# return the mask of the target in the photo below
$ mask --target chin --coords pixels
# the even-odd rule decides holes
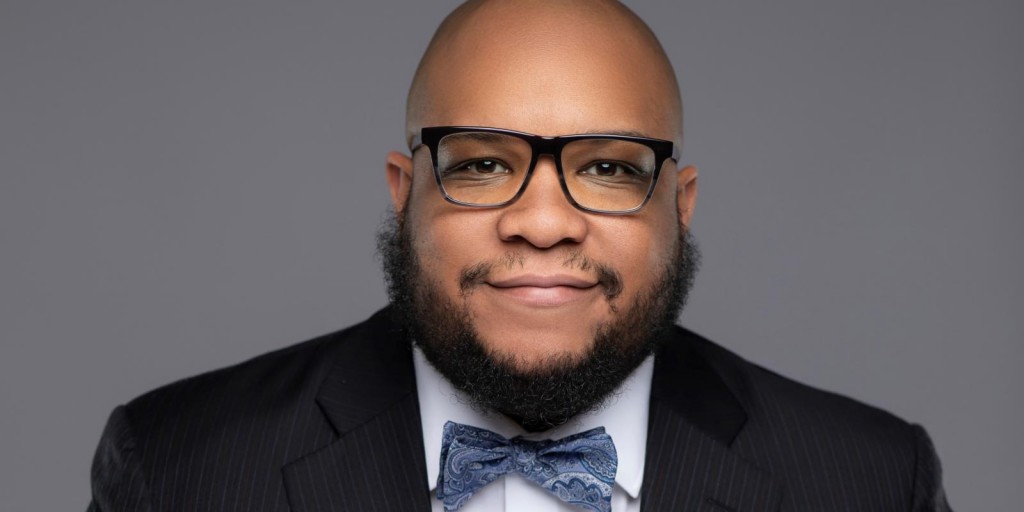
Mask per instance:
[[[594,346],[595,342],[592,329],[584,332],[557,330],[520,329],[490,330],[478,325],[476,329],[479,334],[480,342],[491,356],[509,362],[518,370],[526,373],[584,360]]]

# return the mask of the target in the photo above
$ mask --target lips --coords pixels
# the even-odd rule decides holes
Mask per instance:
[[[554,307],[566,305],[582,300],[594,294],[598,284],[596,280],[570,275],[547,275],[526,274],[504,278],[489,280],[485,283],[505,300],[520,303],[527,306],[538,307]]]
[[[551,275],[547,276],[532,274],[526,274],[499,279],[489,279],[486,284],[499,288],[530,287],[543,288],[564,287],[568,287],[581,289],[590,288],[598,284],[596,280],[589,279],[570,275]]]

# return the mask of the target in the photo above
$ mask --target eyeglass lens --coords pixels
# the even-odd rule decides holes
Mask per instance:
[[[533,155],[531,146],[527,141],[512,135],[488,132],[461,132],[445,136],[438,144],[437,166],[443,189],[450,198],[460,203],[485,206],[504,203],[514,198],[519,192],[525,181]],[[570,141],[562,149],[560,162],[567,190],[574,201],[584,208],[606,211],[628,211],[640,206],[648,195],[655,173],[656,157],[651,147],[635,142],[615,139],[589,138]]]

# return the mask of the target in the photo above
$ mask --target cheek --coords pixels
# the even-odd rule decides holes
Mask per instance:
[[[643,217],[609,217],[609,223],[601,232],[600,252],[591,254],[596,260],[606,262],[614,266],[622,275],[624,287],[628,296],[647,287],[658,278],[665,267],[670,261],[678,239],[678,224],[673,204],[655,204],[653,201],[646,206]]]
[[[607,249],[593,256],[599,261],[606,261],[614,266],[622,275],[625,288],[642,288],[659,273],[670,257],[674,242],[675,234],[664,225],[638,224],[634,226],[622,226],[617,229],[611,230],[606,242],[601,244]]]
[[[494,231],[486,213],[473,211],[455,211],[443,205],[419,205],[411,211],[416,213],[409,226],[414,234],[414,245],[422,270],[430,280],[437,284],[450,295],[458,294],[459,275],[465,267],[480,263],[482,254],[487,254],[495,240]]]
[[[443,201],[438,192],[430,172],[417,169],[411,188],[405,212],[407,227],[413,235],[413,246],[421,267],[431,281],[444,282],[439,272],[444,269],[450,269],[452,264],[449,250],[458,248],[459,240],[451,236],[451,229],[437,221],[441,214],[439,202]]]

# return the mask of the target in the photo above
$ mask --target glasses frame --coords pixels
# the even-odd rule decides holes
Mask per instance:
[[[426,146],[430,152],[435,180],[442,195],[448,202],[461,206],[477,208],[496,208],[506,206],[518,200],[523,194],[531,179],[539,157],[543,155],[549,155],[553,157],[561,187],[566,198],[573,207],[586,212],[614,215],[623,215],[637,212],[648,203],[656,187],[661,169],[667,159],[671,159],[678,163],[680,156],[679,148],[672,141],[637,136],[613,134],[578,134],[549,137],[511,130],[488,127],[466,126],[436,126],[422,128],[419,135],[413,138],[410,148],[413,152],[421,146]],[[522,184],[514,196],[506,201],[496,203],[478,204],[461,202],[451,197],[445,189],[438,166],[438,146],[443,138],[449,135],[466,132],[483,132],[514,136],[528,143],[532,151],[530,164]],[[587,139],[599,139],[628,141],[647,146],[655,153],[655,167],[648,191],[640,204],[628,210],[605,210],[590,208],[581,205],[572,197],[564,176],[561,154],[564,147],[571,142]]]

